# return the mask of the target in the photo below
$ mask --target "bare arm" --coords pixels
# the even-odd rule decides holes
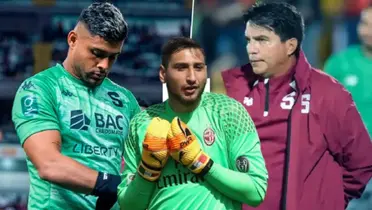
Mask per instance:
[[[48,130],[33,134],[28,138],[23,145],[25,151],[27,155],[36,168],[41,179],[60,185],[73,191],[89,194],[91,193],[95,186],[98,175],[98,172],[89,168],[70,158],[61,154],[60,152],[61,146],[61,139],[59,131],[55,130]]]

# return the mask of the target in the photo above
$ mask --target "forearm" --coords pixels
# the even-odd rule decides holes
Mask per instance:
[[[249,205],[254,207],[259,205],[263,200],[265,196],[266,192],[266,185],[258,183],[263,180],[257,180],[260,178],[255,178],[246,174],[238,172],[225,168],[215,162],[207,175],[206,173],[205,179],[207,182],[220,192],[226,196],[232,199]]]
[[[121,187],[119,186],[118,196],[118,200],[121,209],[126,209],[129,207],[134,210],[137,209],[144,210],[142,209],[147,209],[156,186],[156,182],[151,182],[144,179],[140,176],[137,174],[134,180],[128,185],[120,189]]]
[[[39,176],[43,179],[61,186],[71,190],[75,192],[90,194],[94,188],[98,177],[98,172],[89,168],[74,160],[68,157],[63,155],[59,155],[59,156],[52,160],[48,161],[39,170]]]

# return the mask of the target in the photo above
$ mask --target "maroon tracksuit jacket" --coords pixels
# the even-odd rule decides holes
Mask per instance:
[[[267,194],[262,204],[254,209],[263,210],[339,210],[344,209],[351,198],[359,198],[364,189],[366,184],[372,176],[372,143],[350,94],[336,80],[322,72],[311,67],[301,51],[296,66],[286,75],[272,79],[264,79],[254,74],[249,64],[221,72],[228,95],[242,103],[249,113],[254,121],[260,137],[262,149],[269,175]],[[244,209],[252,209],[249,207],[244,205]]]

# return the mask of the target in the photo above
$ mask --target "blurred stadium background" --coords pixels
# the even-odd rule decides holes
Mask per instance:
[[[64,60],[67,50],[66,35],[73,27],[82,9],[90,4],[93,0],[0,0],[0,102],[1,106],[0,113],[0,210],[21,210],[26,209],[28,190],[28,174],[25,159],[25,154],[19,144],[11,119],[11,112],[12,104],[16,90],[23,80],[39,71]],[[188,0],[113,0],[112,2],[120,8],[129,26],[129,37],[124,46],[124,51],[115,64],[109,77],[116,82],[132,91],[144,103],[151,104],[162,102],[162,86],[158,79],[158,68],[160,64],[160,53],[161,47],[167,38],[173,36],[185,36],[189,37],[190,31],[192,1]]]
[[[309,61],[313,66],[322,69],[325,62],[329,56],[340,51],[353,44],[358,44],[359,41],[356,29],[359,19],[361,10],[369,4],[372,0],[257,0],[267,2],[277,2],[281,1],[289,3],[296,6],[303,15],[305,20],[305,37],[302,46]],[[247,63],[248,59],[245,47],[246,43],[244,35],[245,26],[242,17],[242,11],[251,6],[256,0],[196,0],[192,33],[193,38],[202,44],[206,51],[207,59],[207,63],[211,74],[229,68]],[[214,83],[212,78],[212,91],[218,90],[220,84]]]
[[[211,92],[220,92],[223,85],[221,79],[214,79],[218,75],[220,71],[248,63],[248,58],[246,50],[246,40],[244,36],[245,25],[242,16],[242,12],[256,2],[255,0],[195,0],[193,21],[192,28],[192,38],[200,43],[206,52],[207,62],[210,78],[211,76]],[[332,55],[346,49],[347,47],[360,43],[357,32],[357,27],[362,9],[368,7],[372,2],[371,0],[256,0],[267,2],[277,2],[281,1],[289,3],[297,7],[304,17],[305,21],[305,36],[302,46],[309,62],[316,68],[323,69],[326,60]],[[349,206],[347,210],[372,210],[372,181],[371,181],[361,199],[353,201]],[[371,92],[371,88],[365,90]]]

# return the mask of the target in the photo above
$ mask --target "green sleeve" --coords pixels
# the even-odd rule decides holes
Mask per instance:
[[[226,136],[228,144],[229,160],[230,169],[225,168],[220,165],[215,163],[212,167],[210,171],[206,176],[206,180],[219,191],[232,199],[245,203],[251,206],[257,206],[262,202],[265,196],[267,188],[268,173],[266,168],[264,159],[261,151],[259,138],[254,123],[242,105],[237,102],[232,104],[227,114],[225,114],[225,124]]]
[[[16,131],[22,145],[28,137],[36,133],[47,130],[60,130],[59,123],[55,108],[55,103],[53,99],[53,93],[49,90],[53,87],[47,87],[42,79],[38,79],[34,77],[32,77],[27,80],[23,82],[17,91],[13,104],[12,113],[12,120],[15,126]]]
[[[147,181],[137,174],[137,167],[139,162],[141,158],[141,154],[140,149],[138,145],[140,145],[139,139],[142,139],[138,135],[136,127],[140,120],[136,120],[137,116],[131,123],[129,134],[127,139],[125,143],[124,154],[124,159],[125,163],[124,170],[121,176],[122,181],[118,188],[118,201],[121,209],[125,209],[129,208],[134,210],[136,209],[140,209],[142,210],[147,208],[152,196],[156,186],[156,183]]]

